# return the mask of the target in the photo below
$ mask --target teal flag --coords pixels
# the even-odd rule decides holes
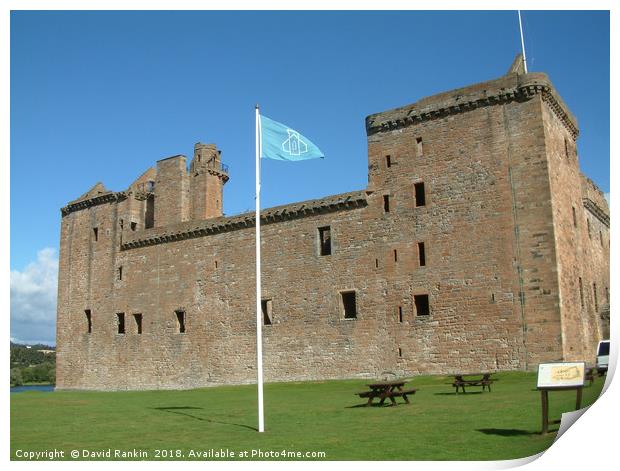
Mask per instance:
[[[260,115],[261,131],[261,142],[262,148],[261,157],[271,159],[289,161],[295,161],[325,157],[319,148],[307,138],[302,135],[297,131],[283,124]]]

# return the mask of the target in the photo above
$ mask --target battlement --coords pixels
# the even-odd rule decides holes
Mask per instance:
[[[539,94],[547,102],[575,140],[579,133],[577,121],[565,104],[553,86],[547,75],[543,73],[518,74],[513,72],[497,79],[476,84],[427,97],[409,105],[370,115],[366,119],[366,127],[368,136],[381,132],[397,129],[448,116],[467,112],[483,107],[497,105],[515,101],[526,101]]]

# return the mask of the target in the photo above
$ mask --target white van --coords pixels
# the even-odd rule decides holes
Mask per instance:
[[[610,340],[603,340],[598,343],[597,352],[596,363],[596,367],[599,373],[606,372],[608,368],[609,352]]]

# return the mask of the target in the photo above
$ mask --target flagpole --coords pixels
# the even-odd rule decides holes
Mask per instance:
[[[527,66],[526,55],[524,43],[523,29],[522,28],[521,14],[520,10],[518,10],[518,14],[520,31],[522,50],[523,59],[524,67],[524,72],[528,74]]]
[[[256,299],[257,361],[258,412],[258,432],[264,432],[263,384],[262,347],[262,325],[261,292],[261,280],[260,249],[261,245],[260,232],[260,165],[261,143],[261,128],[259,107],[257,103],[255,110],[256,118],[256,214],[255,218],[256,222]]]

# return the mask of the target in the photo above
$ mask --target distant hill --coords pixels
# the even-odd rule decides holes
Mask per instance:
[[[26,345],[10,342],[10,355],[11,385],[18,385],[32,383],[55,383],[55,368],[56,364],[55,351],[55,347],[42,344]]]

